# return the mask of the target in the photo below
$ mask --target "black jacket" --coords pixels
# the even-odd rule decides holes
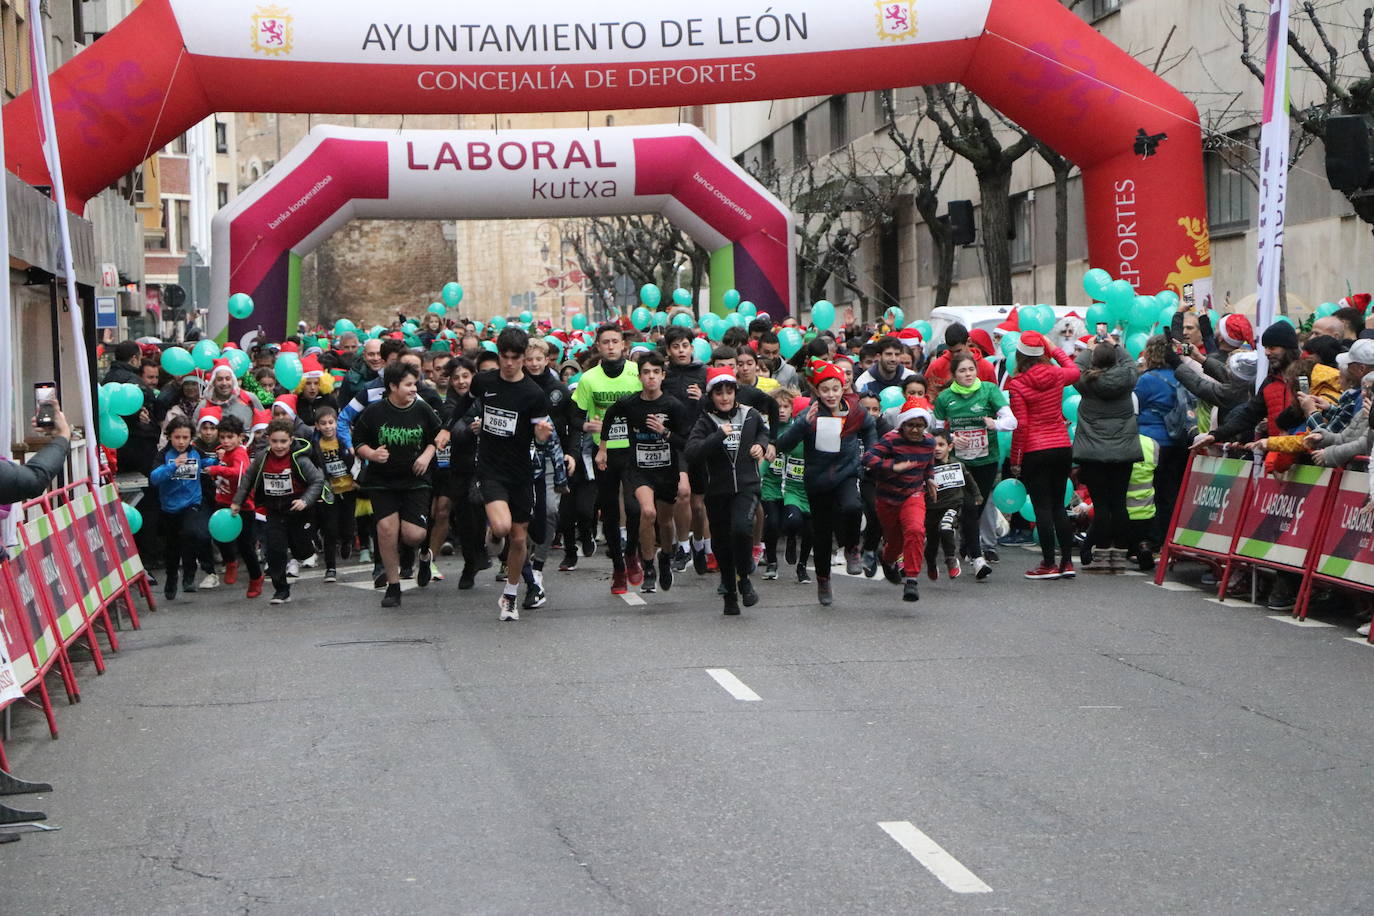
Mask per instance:
[[[70,441],[64,437],[56,437],[25,462],[6,461],[0,462],[0,503],[7,504],[35,498],[45,492],[57,474],[61,472],[70,450]]]
[[[581,427],[583,420],[577,419],[572,397],[567,387],[553,369],[549,369],[539,376],[530,376],[543,389],[549,400],[550,408],[550,417],[564,454],[577,458],[581,458]]]
[[[766,449],[769,443],[769,438],[762,415],[754,409],[740,403],[729,417],[723,417],[713,409],[703,410],[693,426],[684,454],[689,466],[704,466],[708,476],[706,496],[727,495],[739,492],[760,492],[759,461],[749,455],[752,446],[756,444]],[[721,424],[728,422],[739,433],[739,442],[733,458],[725,445],[726,437]]]

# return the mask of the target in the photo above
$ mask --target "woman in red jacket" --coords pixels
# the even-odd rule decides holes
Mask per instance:
[[[1039,332],[1023,333],[1017,346],[1016,373],[1007,384],[1012,412],[1019,423],[1013,434],[1010,461],[1012,475],[1024,481],[1035,514],[1043,558],[1041,565],[1026,572],[1026,578],[1047,580],[1074,577],[1076,573],[1071,559],[1072,529],[1063,500],[1072,464],[1072,449],[1062,408],[1064,388],[1079,381],[1080,371],[1070,356],[1060,349],[1050,345]],[[1056,540],[1063,561],[1056,566]]]

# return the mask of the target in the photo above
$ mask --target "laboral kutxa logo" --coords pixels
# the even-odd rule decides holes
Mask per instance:
[[[918,33],[917,10],[917,0],[878,0],[875,4],[877,11],[877,24],[878,36],[884,40],[900,41],[915,38]]]
[[[254,52],[269,56],[288,55],[292,52],[294,36],[293,18],[286,8],[277,6],[258,7],[252,17],[252,48]]]

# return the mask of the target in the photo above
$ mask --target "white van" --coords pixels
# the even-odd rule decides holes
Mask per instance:
[[[996,343],[998,336],[994,329],[1007,320],[1013,306],[943,306],[933,310],[928,319],[932,326],[933,332],[930,340],[925,341],[924,347],[928,356],[944,343],[944,331],[950,324],[959,323],[969,329],[982,328],[991,335]],[[1087,333],[1081,311],[1067,306],[1052,306],[1056,316],[1056,321],[1052,334],[1059,346],[1071,351],[1071,342]],[[989,356],[994,361],[1002,357],[999,351]]]

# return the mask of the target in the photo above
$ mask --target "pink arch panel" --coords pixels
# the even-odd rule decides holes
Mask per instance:
[[[1200,135],[1195,108],[1184,96],[1053,0],[795,0],[787,9],[745,14],[722,0],[499,5],[399,0],[380,5],[362,0],[215,0],[145,0],[132,15],[54,74],[53,89],[70,206],[74,209],[212,111],[309,111],[323,113],[462,113],[575,110],[703,104],[836,93],[959,81],[1076,163],[1083,171],[1091,261],[1149,292],[1209,282],[1210,267]],[[4,107],[8,167],[26,181],[47,184],[32,96],[25,95]]]

